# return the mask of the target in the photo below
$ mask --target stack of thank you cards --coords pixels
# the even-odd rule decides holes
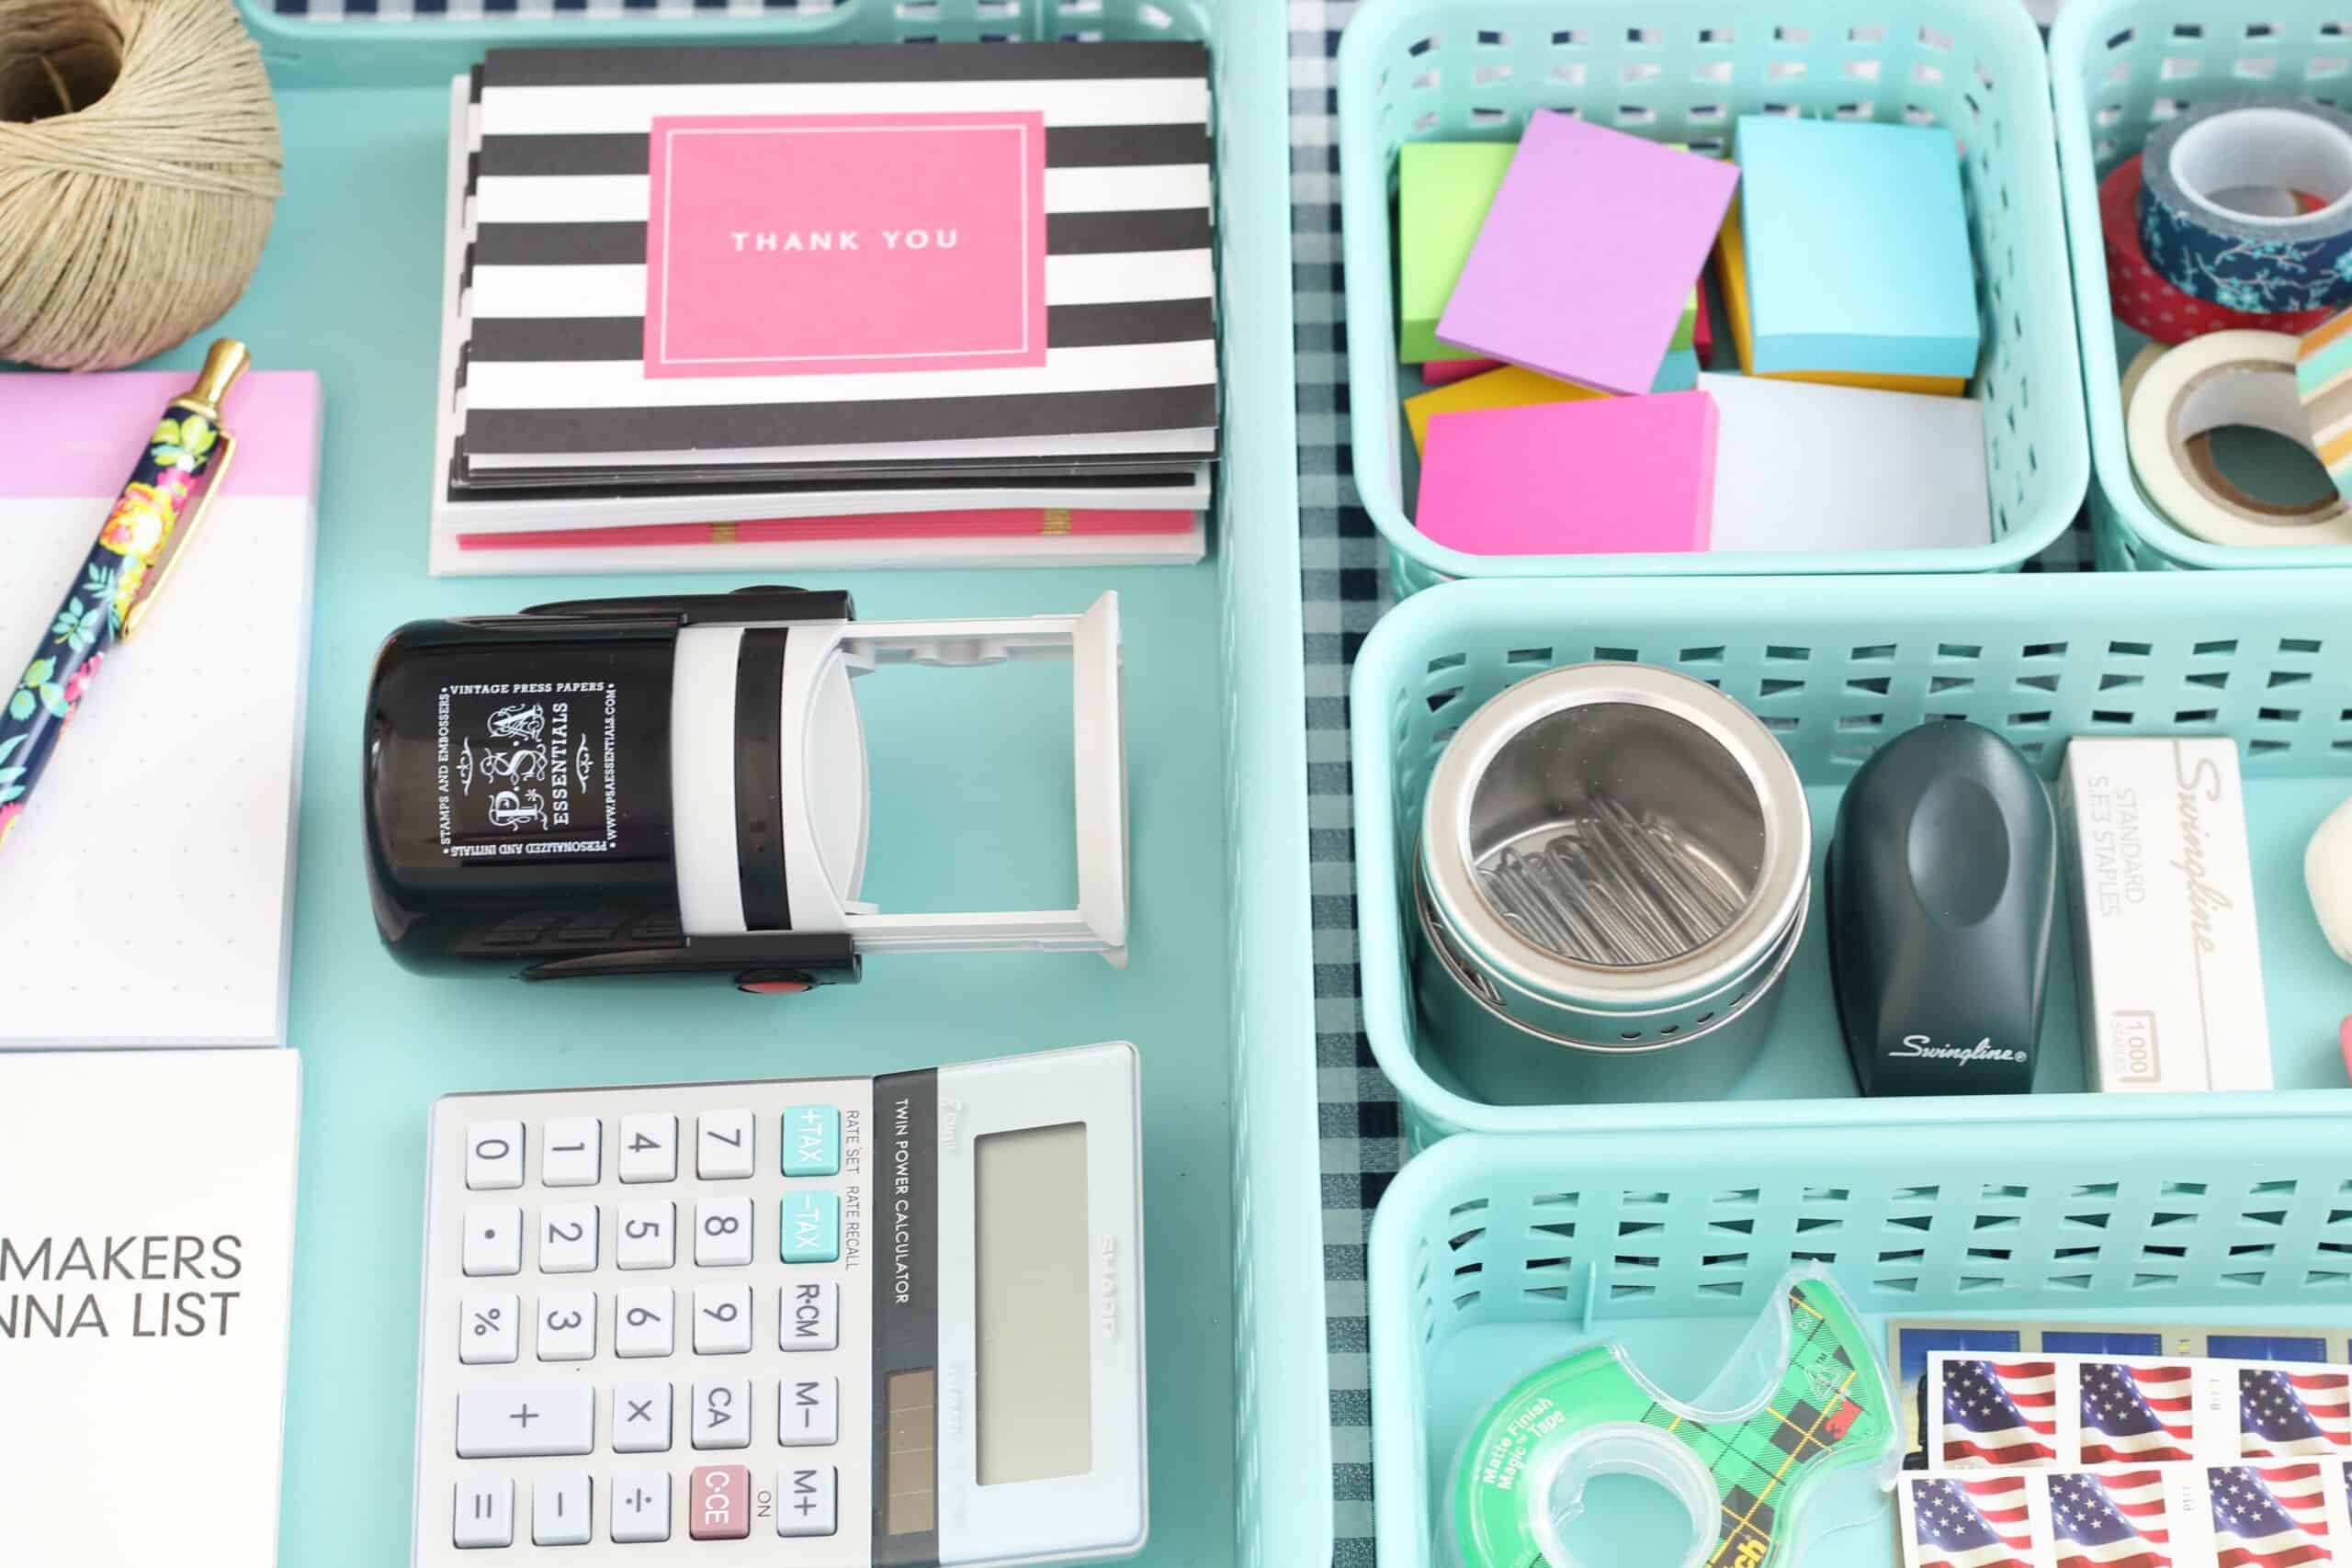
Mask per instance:
[[[499,50],[453,85],[440,446],[432,563],[437,572],[1057,560],[1179,561],[1199,558],[1218,416],[1206,53],[1197,43]]]

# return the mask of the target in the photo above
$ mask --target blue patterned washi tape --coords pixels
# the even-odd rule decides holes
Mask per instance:
[[[2140,213],[2143,247],[2154,269],[2185,292],[2235,310],[2267,313],[2308,310],[2352,301],[2352,116],[2310,99],[2267,98],[2207,104],[2160,125],[2146,145]],[[2220,193],[2254,189],[2301,191],[2324,202],[2317,209],[2285,217],[2259,217],[2220,205],[2211,198]]]

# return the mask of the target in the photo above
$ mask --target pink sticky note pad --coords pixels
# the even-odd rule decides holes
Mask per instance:
[[[1438,325],[1439,337],[1467,351],[1616,393],[1645,393],[1653,383],[1738,183],[1737,167],[1550,111],[1537,111],[1531,121]]]
[[[1417,523],[1426,536],[1451,548],[1479,556],[1703,552],[1711,540],[1718,412],[1707,392],[1695,391],[1444,413],[1432,418],[1421,471]]]
[[[1452,383],[1500,367],[1500,360],[1471,358],[1465,359],[1436,360],[1426,362],[1420,367],[1424,386],[1432,388]]]

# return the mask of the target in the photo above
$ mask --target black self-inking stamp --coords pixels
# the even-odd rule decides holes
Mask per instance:
[[[1127,918],[1125,745],[1116,595],[1104,594],[1081,615],[857,623],[846,593],[755,587],[734,593],[561,603],[503,616],[412,622],[388,638],[371,675],[365,729],[364,822],[370,889],[380,936],[402,964],[429,972],[501,964],[530,979],[698,972],[729,976],[746,990],[782,991],[855,979],[869,951],[1086,950],[1124,964]],[[1078,897],[1073,909],[894,914],[860,901],[870,817],[865,743],[852,677],[887,663],[975,666],[1010,659],[1068,659],[1072,665]]]

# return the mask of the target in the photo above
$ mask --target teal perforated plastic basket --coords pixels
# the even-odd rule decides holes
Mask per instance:
[[[2113,319],[2098,210],[2098,184],[2107,172],[2137,153],[2160,121],[2211,99],[2262,95],[2306,95],[2341,103],[2352,83],[2352,15],[2331,0],[2296,0],[2256,6],[2211,0],[2073,0],[2051,35],[2050,56],[2096,479],[2090,504],[2101,566],[2113,570],[2352,567],[2352,546],[2250,547],[2214,544],[2186,534],[2152,508],[2132,474],[2119,389],[2121,367],[2145,340]]]
[[[2352,573],[2238,573],[2216,594],[2210,580],[2173,574],[2040,573],[2017,576],[1456,582],[1415,597],[1381,621],[1358,656],[1351,705],[1364,1025],[1374,1055],[1400,1094],[1408,1134],[1418,1145],[1452,1133],[1641,1128],[1672,1138],[1708,1138],[1741,1127],[1912,1125],[1972,1138],[1986,1129],[2086,1114],[2071,944],[2063,922],[2053,955],[2035,1095],[1860,1100],[1832,998],[1819,902],[1795,954],[1762,1055],[1731,1099],[1656,1104],[1493,1105],[1462,1091],[1414,1006],[1408,889],[1426,783],[1446,739],[1487,698],[1510,683],[1554,667],[1596,660],[1658,663],[1710,682],[1753,710],[1790,752],[1808,790],[1817,874],[1844,784],[1877,746],[1931,716],[1962,716],[2003,732],[2053,778],[2069,735],[2223,735],[2237,739],[2248,784],[2247,816],[2277,1090],[2250,1097],[2213,1094],[2105,1096],[2098,1113],[2120,1120],[2352,1111],[2337,1026],[2352,1008],[2352,970],[2328,948],[2302,888],[2301,856],[2310,834],[2352,788]]]
[[[1792,1263],[1826,1266],[1883,1350],[1885,1319],[1975,1314],[2001,1318],[2327,1325],[2352,1322],[2352,1179],[2342,1119],[2254,1098],[2158,1126],[2100,1115],[1973,1126],[1965,1135],[1927,1140],[1902,1124],[1855,1125],[1834,1134],[1769,1128],[1672,1136],[1627,1130],[1533,1138],[1465,1135],[1412,1161],[1384,1197],[1371,1232],[1369,1292],[1376,1516],[1382,1568],[1431,1568],[1446,1475],[1469,1424],[1520,1375],[1598,1338],[1618,1339],[1669,1393],[1692,1396],[1718,1371]],[[1896,1568],[1891,1503],[1881,1515],[1809,1546],[1797,1568]],[[1629,1563],[1674,1560],[1621,1551],[1588,1561]]]
[[[2013,569],[2059,538],[2082,505],[2088,468],[2043,50],[2033,25],[2017,0],[1891,0],[1758,4],[1749,0],[1372,0],[1348,26],[1340,54],[1339,88],[1353,470],[1362,502],[1390,547],[1399,596],[1452,577],[1976,571]],[[1408,516],[1410,445],[1402,441],[1391,224],[1394,170],[1400,143],[1433,140],[1516,140],[1535,107],[1564,110],[1656,139],[1720,153],[1739,115],[1762,112],[1950,126],[1961,143],[1984,347],[1970,394],[1984,402],[1994,538],[1961,549],[1493,558],[1458,553],[1424,538]]]

